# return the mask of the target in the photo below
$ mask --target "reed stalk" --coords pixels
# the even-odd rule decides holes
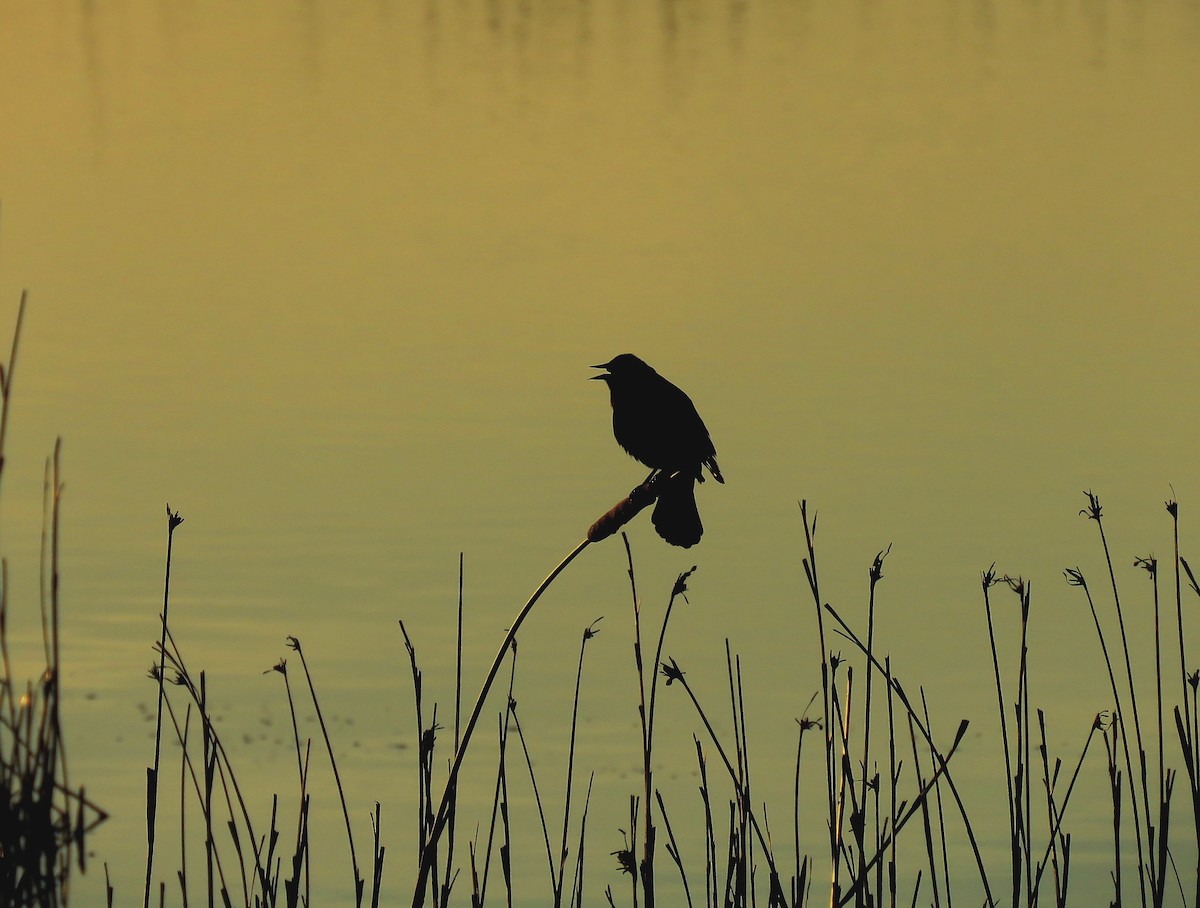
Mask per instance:
[[[154,857],[157,807],[158,782],[161,759],[162,718],[165,695],[165,666],[170,594],[170,576],[174,532],[183,521],[178,511],[173,512],[167,504],[167,546],[161,633],[159,645],[158,688],[153,766],[147,770],[146,816],[147,822],[147,852],[143,906],[149,908],[150,903]],[[2,429],[3,417],[0,417],[0,433]]]

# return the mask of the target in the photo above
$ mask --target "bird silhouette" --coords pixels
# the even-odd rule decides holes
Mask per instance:
[[[695,482],[704,482],[703,467],[721,484],[724,480],[716,461],[716,451],[705,425],[688,395],[635,355],[626,353],[591,368],[607,370],[591,379],[604,381],[609,388],[613,414],[613,430],[617,443],[635,459],[651,468],[651,477],[660,472],[667,474],[652,515],[652,522],[660,536],[670,544],[687,548],[699,542],[703,529],[695,499]]]

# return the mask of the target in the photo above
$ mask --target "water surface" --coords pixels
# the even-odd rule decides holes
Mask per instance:
[[[459,551],[466,552],[468,684],[477,682],[515,608],[593,520],[644,475],[612,442],[606,401],[585,367],[629,349],[690,392],[712,431],[729,484],[700,489],[706,538],[688,553],[663,546],[643,518],[629,529],[648,618],[656,621],[677,573],[699,564],[668,649],[722,703],[725,636],[746,659],[760,794],[786,796],[794,723],[816,686],[819,654],[801,568],[800,497],[819,510],[824,597],[861,622],[870,558],[891,544],[876,630],[908,684],[926,684],[942,735],[973,719],[964,765],[993,858],[1003,846],[997,734],[977,576],[991,564],[1034,581],[1033,680],[1063,758],[1077,753],[1093,715],[1111,700],[1083,599],[1060,580],[1064,566],[1103,571],[1094,528],[1077,515],[1085,487],[1103,494],[1121,580],[1142,605],[1150,595],[1131,558],[1171,552],[1163,500],[1176,490],[1186,519],[1194,502],[1200,270],[1199,15],[1193,3],[769,2],[279,3],[0,4],[0,300],[11,314],[23,286],[32,292],[15,393],[2,526],[19,666],[35,672],[37,554],[43,457],[64,436],[63,599],[73,772],[112,813],[82,886],[100,893],[96,862],[107,861],[123,901],[141,890],[143,768],[152,757],[148,668],[162,594],[166,501],[180,510],[171,619],[193,667],[205,667],[236,757],[264,797],[294,771],[282,689],[270,667],[300,636],[340,746],[360,838],[373,800],[383,801],[392,895],[409,889],[414,731],[400,617],[418,641],[430,689],[448,710]],[[617,848],[639,762],[625,551],[612,541],[589,551],[554,590],[523,636],[521,711],[557,790],[578,634],[599,615],[579,765],[597,770],[594,885],[621,884],[606,854]],[[682,699],[663,698],[661,777],[692,810],[691,715]],[[1103,813],[1077,817],[1080,867],[1104,844]],[[322,891],[343,894],[346,873],[335,827]],[[543,879],[536,837],[520,872],[532,905]]]

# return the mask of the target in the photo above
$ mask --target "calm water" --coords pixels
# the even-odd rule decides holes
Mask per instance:
[[[1200,298],[1200,8],[1187,2],[590,2],[20,4],[0,2],[0,315],[10,324],[21,287],[31,291],[5,475],[2,533],[19,675],[37,672],[36,589],[42,462],[59,433],[65,438],[63,593],[72,775],[115,815],[92,842],[126,903],[141,892],[143,767],[152,759],[150,660],[161,596],[166,501],[179,510],[172,621],[192,668],[205,667],[223,727],[251,791],[290,793],[294,761],[277,661],[288,633],[301,637],[336,739],[362,849],[372,801],[383,801],[389,894],[402,899],[411,886],[414,736],[400,617],[417,640],[430,692],[448,711],[459,551],[466,552],[468,684],[476,683],[517,606],[598,515],[644,475],[612,442],[604,393],[585,366],[634,350],[691,392],[712,431],[729,484],[701,488],[706,538],[688,553],[662,545],[643,517],[629,530],[648,620],[656,621],[677,572],[700,565],[667,647],[714,703],[723,703],[724,638],[744,656],[760,797],[786,797],[795,723],[816,686],[819,654],[801,568],[800,497],[819,508],[825,597],[861,622],[870,558],[891,543],[876,630],[909,687],[925,684],[941,735],[966,715],[973,723],[960,770],[999,880],[1005,818],[978,575],[989,564],[1034,581],[1033,696],[1046,707],[1055,751],[1073,760],[1094,713],[1111,705],[1084,601],[1060,576],[1075,564],[1102,578],[1095,528],[1077,516],[1085,487],[1102,492],[1121,579],[1141,609],[1150,595],[1131,558],[1171,552],[1163,498],[1180,496],[1187,551],[1197,483]],[[559,788],[578,634],[605,615],[590,655],[579,766],[596,770],[591,899],[623,884],[611,863],[639,762],[625,552],[612,541],[587,552],[554,589],[522,638],[521,711],[551,789]],[[689,707],[670,690],[660,702],[662,777],[683,818],[694,806]],[[1104,812],[1075,816],[1080,877],[1104,839]],[[349,873],[332,827],[319,892],[344,895]],[[544,891],[537,835],[518,873],[534,904]],[[88,872],[79,903],[100,898],[102,875]],[[336,819],[323,775],[317,807]]]

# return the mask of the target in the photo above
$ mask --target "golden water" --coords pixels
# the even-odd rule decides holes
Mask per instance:
[[[1003,849],[1004,803],[977,573],[989,565],[1034,580],[1033,696],[1047,708],[1054,748],[1069,760],[1110,697],[1084,600],[1060,580],[1064,566],[1102,571],[1094,528],[1077,516],[1085,487],[1103,494],[1121,579],[1144,616],[1149,586],[1129,565],[1134,555],[1170,556],[1169,525],[1160,505],[1175,484],[1188,530],[1197,484],[1200,293],[1200,12],[1192,3],[903,0],[896,2],[494,2],[0,4],[0,303],[11,313],[24,286],[32,298],[16,379],[2,527],[18,668],[36,671],[36,588],[42,457],[64,435],[63,609],[73,773],[115,816],[93,840],[94,864],[81,884],[100,893],[97,862],[108,861],[123,903],[141,891],[143,769],[152,756],[149,666],[161,596],[166,501],[180,510],[171,619],[193,666],[206,668],[229,740],[263,798],[293,771],[283,692],[270,667],[299,635],[334,723],[360,838],[373,800],[384,802],[389,892],[401,899],[410,887],[413,746],[410,685],[397,618],[415,635],[431,690],[448,716],[459,551],[466,551],[468,684],[476,682],[517,605],[595,518],[644,475],[611,441],[606,400],[585,366],[633,350],[691,393],[712,432],[729,484],[699,490],[707,535],[694,551],[667,549],[641,518],[630,531],[648,618],[658,615],[677,572],[700,565],[667,649],[721,703],[725,636],[745,656],[762,793],[786,791],[794,723],[817,684],[818,651],[800,563],[799,497],[819,509],[825,597],[861,622],[869,560],[890,543],[877,632],[908,685],[926,684],[942,735],[972,718],[965,764],[988,849]],[[597,773],[593,884],[622,885],[608,861],[639,764],[624,552],[615,540],[590,551],[555,588],[524,636],[522,713],[557,791],[578,633],[600,614],[579,765]],[[690,811],[692,718],[683,699],[663,696],[660,752]],[[1080,859],[1104,844],[1103,812],[1078,816]],[[533,833],[521,885],[535,904],[544,875]],[[346,893],[334,827],[321,891]]]

